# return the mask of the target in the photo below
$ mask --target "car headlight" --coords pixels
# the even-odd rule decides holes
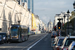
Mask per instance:
[[[5,37],[2,38],[5,39]]]

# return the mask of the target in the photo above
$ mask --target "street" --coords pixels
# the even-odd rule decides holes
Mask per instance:
[[[51,38],[49,33],[47,36],[38,43],[33,47],[29,50],[52,50],[51,43]]]
[[[75,46],[74,43],[75,45],[75,0],[74,1],[72,0],[56,0],[58,1],[52,0],[34,0],[36,1],[32,0],[0,0],[0,50],[65,50],[74,49]],[[69,46],[73,44],[74,46]]]
[[[16,43],[16,42],[13,42],[13,43],[5,43],[5,44],[0,44],[0,50],[28,50],[29,47],[32,46],[34,43],[36,43],[37,41],[39,41],[38,43],[31,48],[29,50],[50,50],[53,49],[51,48],[51,44],[50,44],[51,42],[50,42],[50,34],[47,33],[37,34],[36,35],[32,35],[29,37],[28,41],[22,42],[22,43]],[[41,41],[39,41],[41,38],[44,38],[44,39],[41,40]],[[45,38],[44,38],[45,37]]]

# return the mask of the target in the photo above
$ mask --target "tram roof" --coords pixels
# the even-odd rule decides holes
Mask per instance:
[[[27,26],[21,25],[21,28],[29,28]]]
[[[21,25],[11,25],[14,27],[18,27],[25,28],[29,28],[27,26]]]

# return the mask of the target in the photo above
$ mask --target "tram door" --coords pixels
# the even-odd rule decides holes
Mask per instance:
[[[18,32],[19,39],[21,39],[22,35],[21,37],[21,27],[20,29],[19,27]]]

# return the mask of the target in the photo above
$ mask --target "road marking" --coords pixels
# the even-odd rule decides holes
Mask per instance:
[[[34,41],[28,45],[26,46],[22,49],[20,50],[23,50],[29,46],[30,46],[40,39],[39,37],[38,39]]]
[[[0,46],[0,48],[23,48],[23,46]]]
[[[44,37],[43,37],[38,41],[28,48],[27,50],[29,50],[38,43],[48,35],[47,33]]]

